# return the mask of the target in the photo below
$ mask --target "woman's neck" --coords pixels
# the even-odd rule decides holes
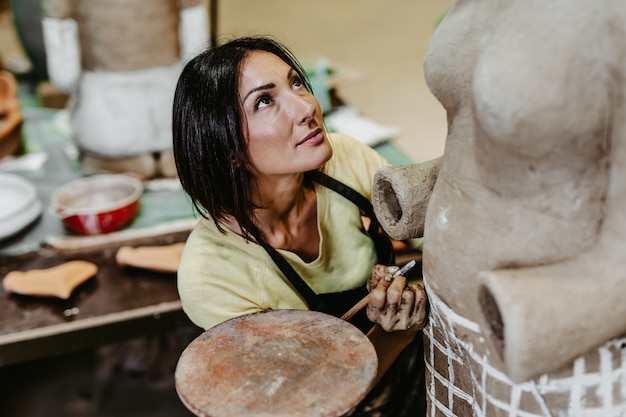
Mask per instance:
[[[255,220],[267,243],[275,248],[289,250],[299,255],[303,260],[308,261],[315,259],[319,253],[319,235],[317,227],[317,197],[314,189],[305,187],[301,176],[299,181],[284,181],[259,187],[258,204],[261,208],[255,210]]]

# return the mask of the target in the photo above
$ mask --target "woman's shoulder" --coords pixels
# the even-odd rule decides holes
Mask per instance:
[[[235,253],[255,252],[252,244],[222,225],[220,230],[213,220],[209,218],[201,218],[188,237],[183,254],[183,260],[194,258],[202,258],[209,256],[218,258]]]
[[[235,253],[239,252],[239,247],[246,242],[241,238],[241,244],[231,236],[222,233],[211,219],[201,218],[198,223],[188,236],[185,245],[180,262],[178,272],[179,280],[195,280],[198,276],[198,271],[202,270],[208,273],[210,269],[206,265],[220,266]]]
[[[361,163],[365,162],[377,166],[388,165],[387,161],[374,149],[368,145],[361,142],[347,135],[336,133],[331,133],[329,136],[333,151],[333,158],[340,163]]]
[[[326,173],[330,176],[356,189],[360,192],[369,196],[370,193],[374,175],[377,169],[390,164],[377,152],[369,146],[351,137],[333,132],[330,136],[330,140],[333,147],[333,156],[326,167]]]
[[[356,150],[367,153],[375,152],[375,150],[368,145],[363,143],[352,137],[341,133],[332,132],[329,135],[334,150],[342,151],[349,150]]]
[[[224,235],[211,219],[201,219],[188,238],[179,265],[177,276],[178,291],[185,312],[196,325],[207,328],[227,319],[246,312],[259,310],[266,301],[266,293],[261,288],[260,281],[264,279],[267,272],[267,261],[258,250],[258,245],[245,241],[242,237],[227,230]]]

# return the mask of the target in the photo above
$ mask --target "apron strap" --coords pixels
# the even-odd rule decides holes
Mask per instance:
[[[264,241],[260,240],[259,242],[290,283],[305,300],[311,310],[319,311],[323,312],[327,309],[324,302],[320,298],[301,277],[293,268],[285,258],[275,249]]]
[[[310,173],[313,180],[341,195],[359,207],[362,212],[368,217],[375,217],[373,210],[373,207],[370,201],[362,195],[350,187],[343,183],[319,171],[311,171]]]
[[[341,195],[358,206],[364,215],[370,218],[370,224],[367,232],[374,242],[379,264],[390,265],[395,264],[395,253],[391,242],[376,217],[371,202],[362,195],[350,187],[335,179],[319,171],[310,172],[313,180],[323,185]]]

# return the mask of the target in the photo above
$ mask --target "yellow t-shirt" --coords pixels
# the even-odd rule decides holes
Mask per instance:
[[[225,235],[219,231],[213,221],[202,218],[189,236],[183,253],[178,272],[178,289],[184,311],[195,324],[206,329],[233,317],[269,309],[308,309],[306,303],[288,282],[263,248],[254,242],[247,242],[240,236],[227,229]],[[344,197],[329,189],[316,183],[318,218],[318,228],[320,232],[320,249],[318,258],[309,263],[304,262],[294,253],[283,250],[279,251],[308,285],[318,294],[338,292],[354,288],[366,282],[376,261],[376,254],[372,241],[363,228],[359,208]],[[344,135],[331,134],[330,138],[333,149],[333,156],[327,164],[327,174],[349,186],[371,200],[371,193],[375,171],[380,167],[388,164],[380,155],[368,146]]]

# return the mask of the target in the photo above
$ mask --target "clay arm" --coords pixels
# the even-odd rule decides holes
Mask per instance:
[[[184,63],[199,53],[207,47],[209,43],[209,32],[207,11],[201,0],[180,0],[180,7],[179,38],[180,39],[181,57]]]
[[[578,357],[614,338],[626,334],[626,261],[617,259],[610,260],[602,257],[604,251],[596,250],[594,255],[589,253],[570,261],[539,267],[485,271],[478,274],[481,285],[479,300],[487,325],[488,341],[503,360],[509,377],[516,382],[525,381],[557,369]]]
[[[81,56],[77,22],[72,16],[73,12],[71,2],[67,0],[43,0],[42,4],[44,17],[42,22],[44,43],[46,52],[47,67],[49,78],[54,86],[65,93],[73,92],[77,84],[81,71]]]
[[[379,222],[388,235],[397,240],[404,240],[423,236],[426,211],[435,182],[437,178],[443,156],[429,161],[418,164],[398,166],[387,166],[378,169],[374,177],[372,196],[372,203]]]

